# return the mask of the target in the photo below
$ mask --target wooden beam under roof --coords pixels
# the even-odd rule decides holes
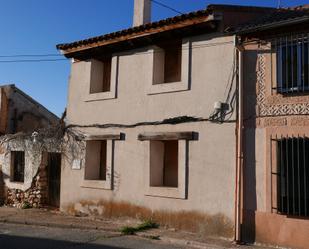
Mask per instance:
[[[156,141],[163,140],[197,140],[198,136],[198,133],[194,132],[147,132],[138,135],[138,140],[142,141],[153,140],[158,140]]]

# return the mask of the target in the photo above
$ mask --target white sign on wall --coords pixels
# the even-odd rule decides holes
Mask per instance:
[[[73,160],[72,169],[76,170],[80,170],[81,168],[81,160],[79,159],[75,159]]]

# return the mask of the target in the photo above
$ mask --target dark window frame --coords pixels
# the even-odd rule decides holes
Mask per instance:
[[[275,46],[276,56],[276,62],[277,86],[275,87],[278,93],[285,94],[296,93],[309,92],[309,36],[302,34],[303,35],[288,36],[279,38],[274,42]]]
[[[156,167],[159,165],[152,165],[152,162],[150,162],[150,187],[176,188],[180,187],[179,186],[178,172],[179,170],[179,145],[178,140],[153,140],[155,141],[150,141],[150,143],[154,142],[158,142],[162,143],[163,152],[161,156],[162,156],[162,162],[163,164],[161,169],[160,170],[161,179],[161,183],[155,182],[157,183],[153,183],[152,179],[157,177],[157,175],[155,176],[151,174],[158,174],[158,169],[155,169],[151,167]],[[152,149],[150,149],[150,153],[152,153]]]
[[[100,147],[98,150],[99,154],[100,153],[99,157],[99,161],[94,165],[91,164],[86,161],[85,170],[84,180],[95,181],[106,181],[107,179],[107,140],[90,140],[86,142],[89,143],[90,142],[98,142]],[[87,170],[88,171],[89,170],[88,167],[94,168],[98,168],[96,176],[88,176]]]
[[[309,218],[309,137],[285,137],[276,140],[277,146],[277,209],[279,214],[295,217],[302,217]]]
[[[24,182],[25,172],[25,152],[23,151],[11,151],[11,174],[10,181],[13,182],[17,182],[22,183]]]
[[[89,92],[90,94],[103,93],[111,92],[111,83],[112,61],[112,56],[108,56],[104,58],[100,60],[99,60],[102,64],[101,71],[102,69],[102,78],[101,82],[90,82],[90,86]],[[92,84],[96,84],[95,86],[91,85]]]
[[[164,73],[163,82],[160,84],[165,84],[182,81],[181,80],[182,68],[182,40],[180,39],[176,39],[178,40],[173,40],[164,42],[157,45],[164,51],[164,70],[163,75]]]

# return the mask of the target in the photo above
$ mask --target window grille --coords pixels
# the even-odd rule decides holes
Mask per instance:
[[[277,86],[277,92],[282,93],[293,93],[309,91],[309,65],[308,61],[309,55],[308,56],[309,51],[308,48],[309,34],[301,35],[288,36],[279,38],[274,41],[276,54]]]
[[[279,213],[294,216],[309,217],[309,138],[305,137],[288,137],[286,138],[281,138],[276,140],[277,146],[277,208]]]

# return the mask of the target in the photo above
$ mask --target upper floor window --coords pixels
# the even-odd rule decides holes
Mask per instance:
[[[84,99],[86,102],[93,101],[105,100],[110,99],[115,99],[117,95],[116,92],[116,86],[118,78],[118,66],[119,60],[117,55],[110,55],[101,60],[93,59],[87,61],[79,62],[80,63],[84,63],[86,71],[85,72],[85,92]]]
[[[182,47],[182,40],[176,40],[174,41],[170,41],[158,44],[154,52],[155,53],[154,60],[154,80],[153,84],[159,84],[177,82],[181,81],[181,77]]]
[[[104,59],[104,60],[96,62],[92,69],[92,74],[93,80],[91,81],[90,88],[90,94],[104,92],[109,92],[111,89],[111,72],[112,58],[108,57]]]
[[[169,93],[182,91],[186,91],[190,90],[191,76],[191,69],[190,71],[191,63],[191,43],[190,39],[185,39],[179,40],[174,39],[174,40],[158,43],[152,47],[151,64],[152,62],[152,78],[148,87],[147,91],[149,95],[165,93]]]
[[[296,36],[294,37],[289,37],[281,38],[277,41],[276,45],[277,63],[277,91],[280,93],[284,93],[303,92],[309,90],[309,77],[308,48],[308,37],[302,36]]]

